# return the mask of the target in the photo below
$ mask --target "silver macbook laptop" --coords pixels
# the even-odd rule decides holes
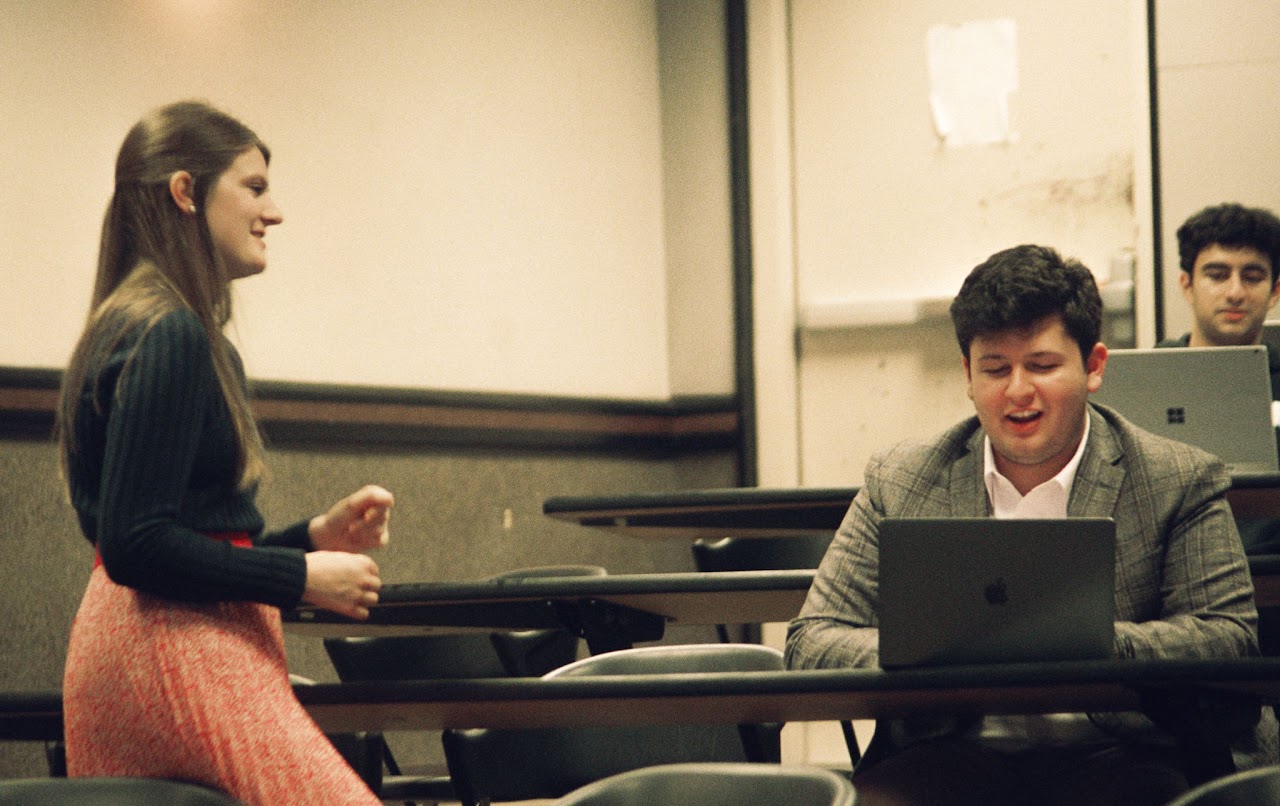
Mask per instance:
[[[1093,401],[1112,407],[1141,428],[1199,447],[1220,457],[1232,472],[1278,472],[1276,433],[1272,425],[1270,376],[1266,348],[1261,345],[1225,347],[1134,349],[1111,350],[1101,388],[1091,396]]]
[[[1108,658],[1112,654],[1114,634],[1115,523],[1109,518],[1079,518],[1048,520],[998,520],[990,518],[885,518],[880,525],[879,592],[879,654],[882,668]]]

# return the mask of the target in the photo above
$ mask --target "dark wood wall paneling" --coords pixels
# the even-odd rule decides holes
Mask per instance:
[[[689,397],[655,402],[547,396],[475,393],[261,381],[253,383],[253,405],[266,441],[275,444],[309,443],[434,445],[619,451],[658,455],[737,447],[741,437],[737,400],[730,396]],[[61,374],[58,370],[0,368],[0,432],[47,436],[52,430]]]

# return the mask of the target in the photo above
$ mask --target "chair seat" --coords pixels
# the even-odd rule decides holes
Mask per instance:
[[[1203,784],[1171,802],[1168,806],[1280,806],[1280,766],[1269,766],[1235,773]]]
[[[380,799],[384,801],[426,801],[430,802],[453,801],[458,800],[451,780],[448,775],[431,776],[427,775],[384,775],[378,793]]]
[[[722,725],[667,725],[513,729],[453,729],[442,732],[446,758],[459,798],[465,804],[558,798],[588,783],[637,768],[688,762],[732,762],[777,763],[780,759],[780,724]],[[780,671],[785,667],[781,651],[756,644],[669,644],[629,649],[584,658],[545,675],[544,679],[613,675],[646,675]],[[697,801],[657,801],[653,803]]]
[[[190,783],[160,779],[117,777],[88,777],[84,778],[47,778],[0,781],[0,806],[242,806],[240,801],[222,792]]]
[[[459,679],[515,677],[537,677],[575,661],[579,652],[580,638],[565,629],[540,629],[523,631],[412,636],[326,638],[323,644],[341,681],[373,682],[416,679]],[[449,776],[445,771],[402,769],[381,734],[330,735],[336,747],[384,802],[447,802],[459,800]],[[608,575],[606,568],[590,565],[560,565],[518,568],[490,577],[494,580]]]
[[[587,785],[555,801],[553,806],[649,806],[653,804],[687,803],[702,806],[738,806],[749,803],[755,806],[853,806],[855,799],[854,787],[847,778],[822,768],[765,764],[687,763],[649,767],[615,775]]]

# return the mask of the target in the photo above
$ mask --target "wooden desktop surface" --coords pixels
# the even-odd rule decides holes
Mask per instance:
[[[694,540],[699,539],[830,536],[837,528],[859,488],[730,488],[601,496],[562,496],[545,499],[543,509],[547,516],[585,526],[611,530],[641,538]],[[1237,517],[1280,517],[1280,474],[1235,474],[1228,496]],[[1249,556],[1258,607],[1280,607],[1280,555]]]
[[[669,539],[717,539],[725,537],[775,537],[828,535],[836,530],[859,488],[728,488],[603,496],[562,496],[544,500],[543,512],[550,517],[592,527],[622,530],[633,536]]]
[[[831,487],[823,488],[726,488],[655,493],[643,493],[597,496],[559,496],[546,499],[542,509],[547,516],[587,526],[622,530],[633,536],[672,539],[805,536],[829,534],[836,530],[859,488],[855,487]],[[1235,515],[1242,517],[1280,517],[1280,474],[1258,473],[1234,475],[1228,497]]]
[[[482,727],[513,728],[662,724],[725,724],[891,718],[922,715],[1007,714],[1133,710],[1141,706],[1144,692],[1165,692],[1178,696],[1191,692],[1246,696],[1270,703],[1280,701],[1280,658],[1255,658],[1234,660],[1178,661],[1117,660],[975,666],[908,670],[839,670],[514,679],[449,680],[301,685],[294,687],[302,704],[325,732],[415,730]],[[0,740],[49,740],[61,736],[61,702],[57,693],[0,694]]]
[[[799,612],[812,580],[812,570],[701,573],[693,572],[567,577],[538,577],[461,582],[385,584],[367,622],[358,622],[311,606],[284,613],[285,626],[290,632],[322,636],[421,634],[467,631],[517,630],[565,627],[578,632],[593,631],[600,637],[611,631],[636,641],[658,640],[667,625],[704,625],[787,621]]]
[[[367,621],[357,621],[310,606],[283,613],[285,629],[293,633],[321,637],[415,635],[555,628],[567,628],[596,643],[596,649],[607,650],[661,639],[667,626],[786,622],[798,614],[815,573],[808,569],[777,571],[701,572],[528,579],[516,583],[495,581],[386,584]],[[1280,608],[1280,555],[1250,557],[1255,586],[1255,598],[1260,608]]]
[[[641,724],[725,724],[870,719],[946,714],[1019,714],[1137,710],[1143,690],[1208,690],[1256,696],[1270,703],[1280,698],[1280,659],[1253,659],[1234,661],[1182,662],[1156,661],[1094,661],[907,670],[836,670],[563,678],[554,680],[451,681],[396,684],[388,686],[339,684],[298,689],[300,699],[325,730],[419,730],[452,727],[539,727]]]

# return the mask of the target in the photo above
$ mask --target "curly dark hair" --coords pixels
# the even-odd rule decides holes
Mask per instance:
[[[1274,284],[1280,271],[1280,218],[1264,208],[1251,208],[1235,203],[1225,203],[1204,208],[1187,219],[1177,230],[1180,266],[1183,271],[1192,274],[1196,259],[1204,249],[1215,244],[1230,248],[1250,247],[1266,255],[1271,262],[1271,279]]]
[[[1100,339],[1102,320],[1102,303],[1095,280],[1090,270],[1077,260],[1064,258],[1052,248],[1034,245],[1020,245],[996,253],[971,271],[951,305],[950,312],[960,349],[967,361],[972,340],[976,337],[1030,326],[1048,316],[1060,314],[1066,330],[1077,343],[1084,361]]]

